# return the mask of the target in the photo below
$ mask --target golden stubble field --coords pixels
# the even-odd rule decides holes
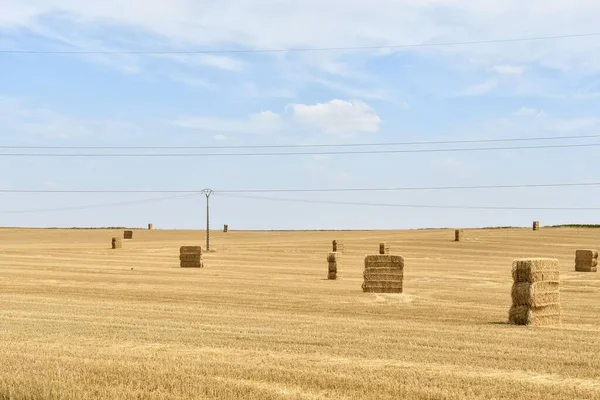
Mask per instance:
[[[110,237],[122,235],[122,231],[96,230],[0,230],[0,399],[14,398],[117,399],[207,398],[236,399],[600,399],[600,274],[574,273],[574,255],[577,248],[600,248],[600,229],[560,228],[534,232],[529,229],[464,230],[464,242],[454,243],[452,230],[323,232],[214,232],[211,236],[215,252],[205,254],[206,269],[179,269],[179,245],[202,244],[204,233],[189,231],[135,231],[134,241],[125,241],[123,250],[110,250]],[[510,299],[512,259],[525,256],[554,257],[560,259],[563,326],[548,328],[531,328],[506,325]],[[376,253],[381,240],[390,243],[393,253],[406,257],[404,295],[364,294],[361,289],[364,255]],[[340,281],[327,281],[326,255],[333,239],[343,240],[346,247]]]

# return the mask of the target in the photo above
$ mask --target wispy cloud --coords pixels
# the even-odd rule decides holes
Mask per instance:
[[[506,75],[522,75],[527,69],[527,68],[523,66],[513,65],[497,65],[490,68],[491,71],[499,74]]]
[[[481,96],[489,93],[493,91],[497,87],[499,83],[497,79],[490,79],[482,83],[471,86],[459,93],[459,97],[463,96],[464,97],[468,97]]]

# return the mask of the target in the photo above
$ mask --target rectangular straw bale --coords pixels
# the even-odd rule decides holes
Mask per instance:
[[[511,292],[513,306],[527,306],[535,308],[552,305],[560,302],[559,282],[555,281],[550,281],[548,282],[535,282],[537,283],[520,282],[514,283]]]
[[[113,249],[121,249],[122,247],[122,242],[121,238],[119,238],[113,237],[111,242],[112,248]]]
[[[575,267],[576,272],[597,272],[598,262],[598,255],[599,255],[597,250],[576,250]]]
[[[225,224],[223,230],[223,232],[227,233],[228,231],[228,226],[229,225]]]
[[[538,231],[540,229],[540,225],[539,221],[533,221],[533,229],[534,231]]]
[[[345,248],[344,247],[344,243],[340,241],[334,240],[333,239],[332,246],[332,251],[335,252],[344,252]]]
[[[461,240],[463,231],[459,229],[456,229],[455,232],[455,242],[459,242]]]
[[[379,254],[381,255],[385,255],[390,253],[390,245],[386,243],[380,243],[379,250]]]
[[[328,270],[328,279],[330,280],[334,280],[338,278],[338,271],[339,267],[341,267],[340,263],[341,259],[340,254],[336,252],[330,252],[327,254]]]
[[[512,274],[514,282],[527,282],[532,283],[540,281],[559,281],[559,276],[558,259],[541,258],[533,258],[531,259],[517,259],[513,261]]]
[[[532,325],[536,326],[549,325],[557,325],[561,323],[561,309],[560,304],[554,304],[549,306],[536,308],[527,306],[512,306],[509,312],[509,323],[516,325]]]
[[[180,257],[179,257],[181,261],[201,261],[202,259],[202,255],[200,254],[189,254],[183,253],[185,254],[180,254]]]
[[[126,239],[132,239],[133,237],[133,231],[129,230],[128,230],[124,231],[124,233],[123,238]]]
[[[367,255],[365,258],[365,269],[363,273],[364,280],[362,286],[363,292],[382,293],[402,293],[403,288],[404,261],[403,257],[396,255]]]
[[[148,230],[152,230],[153,228],[153,224],[152,223],[148,223]]]
[[[180,254],[200,254],[202,253],[202,249],[201,246],[181,246],[180,249]]]
[[[180,267],[183,268],[204,268],[204,264],[200,261],[181,261],[180,263]]]

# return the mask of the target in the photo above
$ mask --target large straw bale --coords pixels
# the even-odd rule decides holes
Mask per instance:
[[[367,255],[365,258],[365,269],[363,273],[364,281],[362,286],[363,292],[384,293],[402,293],[403,289],[404,263],[403,257],[395,255]]]
[[[202,253],[202,249],[201,246],[181,246],[180,249],[180,254],[193,254]]]
[[[576,272],[597,272],[598,262],[598,258],[599,254],[597,250],[576,250],[575,267]]]
[[[183,268],[204,268],[204,264],[200,261],[181,261],[180,263],[180,267]]]
[[[152,223],[148,223],[148,230],[152,230],[153,228],[153,224]]]
[[[559,282],[555,281],[546,281],[542,282],[531,283],[525,282],[517,282],[513,284],[511,295],[513,302],[513,306],[527,306],[535,308],[547,306],[560,302]]]
[[[340,253],[334,252],[330,252],[327,254],[328,270],[328,279],[331,280],[335,280],[339,277],[338,276],[339,269],[341,266],[340,260],[341,261]]]
[[[509,312],[509,323],[516,325],[557,325],[561,323],[561,309],[560,304],[554,304],[549,306],[537,308],[533,308],[528,306],[512,306]]]
[[[228,225],[226,224],[224,224],[223,232],[227,233],[228,231]]]
[[[533,225],[532,227],[534,231],[538,231],[540,229],[540,225],[539,221],[533,221]]]
[[[542,258],[532,258],[530,259],[517,259],[513,261],[512,274],[514,282],[527,282],[532,283],[540,281],[559,281],[558,259]]]
[[[123,238],[126,239],[132,239],[133,237],[133,231],[129,230],[128,230],[124,231],[124,233]]]

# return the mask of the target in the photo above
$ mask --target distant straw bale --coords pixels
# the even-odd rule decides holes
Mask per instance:
[[[533,224],[533,231],[539,231],[540,227],[540,225],[539,221],[534,221]]]
[[[224,223],[223,232],[227,233],[228,231],[228,226],[229,225],[225,224]]]
[[[153,228],[153,224],[152,223],[148,223],[148,230],[152,230]]]
[[[404,260],[403,257],[395,255],[367,255],[365,258],[365,269],[363,273],[364,280],[362,288],[364,292],[380,293],[403,293]]]
[[[113,237],[111,243],[112,249],[121,249],[122,247],[122,242],[121,238]]]
[[[385,243],[381,242],[379,248],[379,254],[382,255],[389,254],[390,252],[390,245],[387,243]]]
[[[132,239],[133,237],[133,231],[129,230],[125,230],[127,231],[124,231],[124,235],[123,238],[126,239]]]
[[[327,254],[328,270],[328,280],[335,280],[339,277],[338,275],[341,265],[341,254],[336,252],[330,252]]]
[[[599,251],[595,250],[576,250],[575,267],[575,272],[597,272]]]
[[[513,284],[511,292],[512,305],[509,311],[509,323],[519,325],[551,325],[560,324],[561,318],[558,259],[534,258],[532,259],[519,259],[514,261],[512,269]]]
[[[460,229],[455,229],[455,242],[460,242],[462,238],[463,234],[463,231]]]
[[[345,249],[344,247],[344,243],[340,241],[334,240],[333,239],[332,246],[332,251],[335,252],[343,253]]]

